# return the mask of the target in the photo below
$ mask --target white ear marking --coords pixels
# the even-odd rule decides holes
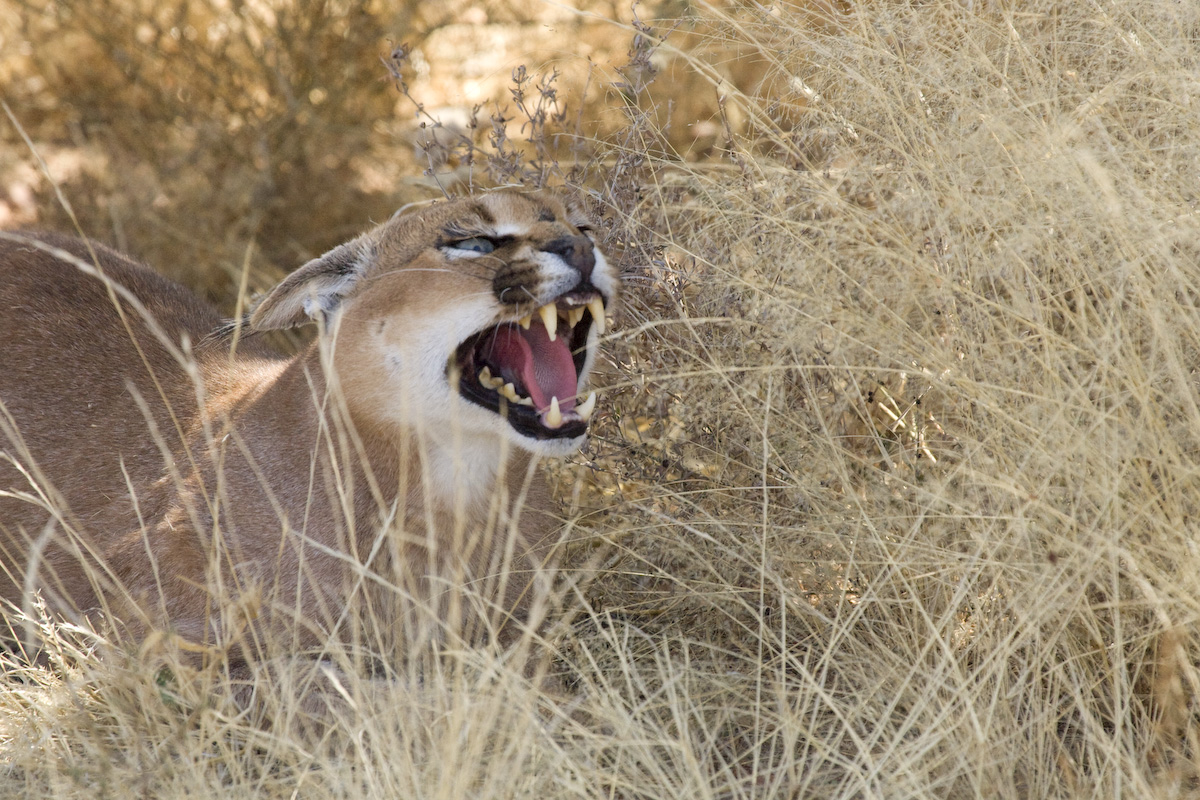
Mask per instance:
[[[250,315],[250,326],[257,331],[290,328],[323,318],[335,309],[374,260],[375,253],[372,242],[364,236],[339,246],[300,267],[269,292]]]

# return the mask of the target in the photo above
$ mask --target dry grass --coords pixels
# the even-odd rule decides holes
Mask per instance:
[[[1200,500],[1200,219],[1198,215],[1200,8],[1186,3],[957,3],[945,1],[829,11],[702,7],[657,46],[670,21],[644,31],[611,101],[627,123],[586,143],[593,160],[577,174],[605,205],[629,285],[623,322],[608,344],[603,412],[585,456],[557,472],[572,535],[568,564],[587,569],[574,626],[551,637],[561,690],[547,693],[492,651],[449,652],[417,680],[392,682],[385,698],[359,696],[322,736],[303,737],[238,712],[219,673],[191,675],[162,648],[96,661],[90,633],[46,629],[62,656],[47,670],[9,658],[0,697],[0,793],[10,796],[283,797],[1178,797],[1199,793],[1200,581],[1195,543]],[[706,76],[713,86],[716,149],[684,159],[679,130],[664,129],[647,81],[656,69]],[[282,717],[306,679],[302,664],[261,682]],[[232,173],[245,167],[218,135],[195,151]],[[243,256],[247,233],[228,233],[214,217],[204,239],[238,244],[208,264]],[[260,217],[302,231],[313,222],[283,200]],[[376,212],[347,198],[321,232]],[[727,80],[722,59],[758,65],[755,80]],[[237,218],[236,188],[212,205]],[[335,136],[312,144],[320,153],[345,153]]]

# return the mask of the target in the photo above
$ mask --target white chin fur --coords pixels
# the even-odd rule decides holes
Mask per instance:
[[[469,411],[474,415],[487,415],[489,432],[502,435],[515,445],[537,456],[554,457],[563,457],[568,456],[579,450],[587,438],[586,433],[573,438],[551,439],[538,439],[524,435],[511,426],[502,416],[487,410],[459,397],[457,402],[470,407]]]
[[[518,433],[510,427],[510,431],[518,445],[536,455],[550,457],[566,457],[578,451],[587,438],[586,434],[571,438],[544,440],[531,439]]]
[[[524,435],[511,426],[505,418],[462,397],[446,383],[445,389],[449,396],[449,403],[442,402],[440,406],[450,412],[444,416],[424,419],[422,427],[427,431],[454,431],[466,440],[475,437],[498,437],[506,439],[512,444],[537,456],[554,457],[568,456],[580,449],[587,437],[586,433],[572,438],[543,440]]]

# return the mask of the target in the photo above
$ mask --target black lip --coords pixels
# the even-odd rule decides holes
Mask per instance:
[[[458,392],[466,399],[505,418],[519,434],[538,440],[570,439],[585,435],[589,423],[582,420],[565,421],[558,429],[548,428],[541,423],[540,414],[531,407],[511,403],[497,392],[480,384],[477,376],[484,363],[479,355],[479,344],[501,326],[516,326],[514,320],[478,332],[464,341],[457,347],[448,367],[455,365],[459,373]],[[577,376],[586,362],[588,337],[593,323],[591,312],[585,309],[584,316],[573,329],[570,345]],[[578,287],[556,300],[572,299],[599,294],[594,292],[580,292]]]

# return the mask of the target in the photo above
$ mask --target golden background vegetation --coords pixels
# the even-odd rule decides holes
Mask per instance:
[[[0,225],[75,229],[119,245],[230,310],[244,269],[256,290],[408,201],[503,183],[574,183],[591,196],[626,282],[625,308],[596,379],[603,391],[592,442],[575,461],[554,470],[569,531],[568,566],[581,570],[575,623],[551,642],[569,699],[545,693],[489,652],[459,654],[456,668],[395,689],[395,704],[348,716],[316,743],[259,727],[185,683],[167,692],[151,656],[95,663],[83,633],[46,629],[58,655],[49,669],[8,657],[0,697],[0,792],[11,796],[282,797],[1183,797],[1197,795],[1200,457],[1200,6],[1151,0],[718,4],[365,3],[218,0],[7,2],[0,6],[0,85],[11,117],[0,129]],[[297,689],[281,678],[274,690],[283,711]]]

